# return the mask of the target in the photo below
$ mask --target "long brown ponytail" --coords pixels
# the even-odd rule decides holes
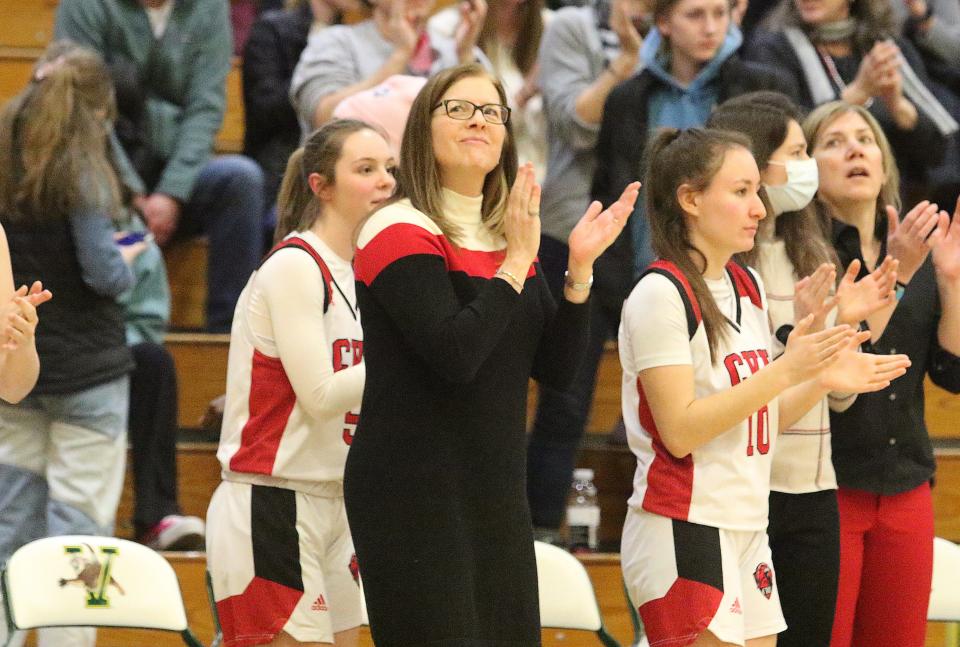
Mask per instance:
[[[335,183],[335,166],[340,157],[345,140],[352,134],[364,130],[373,130],[386,137],[379,128],[362,121],[353,119],[339,119],[328,123],[312,133],[303,146],[294,151],[288,162],[278,195],[277,206],[277,223],[274,235],[274,243],[278,242],[292,232],[307,230],[321,214],[320,204],[310,188],[308,180],[310,174],[319,173],[329,185]]]
[[[674,263],[686,277],[700,306],[712,362],[716,363],[719,344],[726,334],[724,315],[720,311],[703,277],[706,266],[706,257],[691,241],[687,223],[687,217],[678,199],[678,191],[683,184],[697,191],[705,190],[722,165],[726,151],[739,146],[750,151],[750,142],[746,137],[737,133],[695,128],[682,131],[670,128],[662,130],[655,135],[648,147],[648,163],[645,181],[646,197],[646,211],[650,224],[653,249],[660,258]]]

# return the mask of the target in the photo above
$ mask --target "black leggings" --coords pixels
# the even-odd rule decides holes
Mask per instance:
[[[777,647],[829,647],[836,603],[839,566],[839,518],[836,489],[810,493],[790,494],[771,491],[768,532],[781,603],[788,629],[778,636]]]
[[[178,430],[177,381],[172,357],[164,346],[148,342],[131,346],[136,365],[131,377],[128,431],[132,452],[132,465],[134,476],[134,522],[136,535],[142,535],[167,515],[180,513],[177,500],[176,435]]]

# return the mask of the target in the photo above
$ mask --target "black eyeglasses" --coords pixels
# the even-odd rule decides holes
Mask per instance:
[[[468,100],[460,99],[444,99],[433,108],[435,109],[443,106],[448,117],[457,120],[470,120],[478,109],[486,123],[502,125],[508,122],[511,111],[510,107],[493,103],[481,105],[477,105]]]

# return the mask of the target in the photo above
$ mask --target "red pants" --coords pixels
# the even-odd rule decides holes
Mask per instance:
[[[840,567],[837,605],[830,647],[923,647],[925,641],[926,617],[931,586],[933,550],[933,514],[930,487],[926,483],[908,492],[886,496],[840,487],[838,494],[840,525]]]

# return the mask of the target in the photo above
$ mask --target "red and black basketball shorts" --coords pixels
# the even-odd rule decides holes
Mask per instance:
[[[626,517],[621,546],[621,561],[628,593],[642,619],[651,647],[678,647],[691,644],[707,629],[723,642],[745,645],[745,640],[779,633],[786,628],[779,600],[767,536],[765,532],[727,530],[669,518],[630,508]]]
[[[362,604],[358,567],[347,523],[340,483],[324,484],[311,494],[280,488],[223,481],[211,500],[207,518],[207,558],[225,647],[250,647],[267,643],[283,630],[300,642],[334,643],[334,633],[361,625]]]

